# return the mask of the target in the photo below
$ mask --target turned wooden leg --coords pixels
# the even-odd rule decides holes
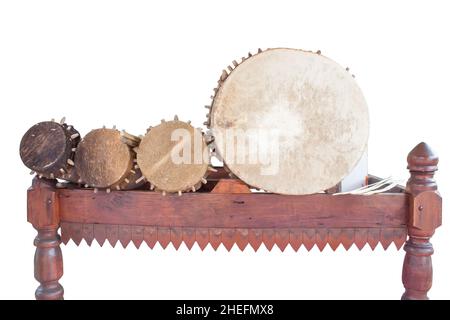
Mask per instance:
[[[38,229],[38,234],[34,241],[36,248],[34,260],[34,275],[36,280],[40,282],[40,284],[35,293],[36,300],[62,300],[64,291],[58,280],[63,276],[63,265],[62,254],[60,246],[61,240],[57,232],[58,228],[52,228],[46,228]]]
[[[434,179],[434,172],[437,170],[438,158],[427,144],[421,143],[412,150],[408,156],[408,169],[410,170],[411,176],[406,185],[406,191],[410,196],[410,210],[408,220],[408,232],[409,238],[404,248],[406,252],[403,268],[403,274],[402,279],[405,289],[402,299],[428,299],[427,293],[432,285],[432,263],[431,256],[433,253],[433,247],[430,240],[436,228],[441,225],[442,201],[437,189],[437,185]]]
[[[410,236],[404,248],[406,252],[403,268],[403,273],[402,280],[405,288],[405,292],[402,297],[402,299],[413,300],[423,300],[428,299],[427,293],[432,285],[432,261],[431,256],[433,253],[433,249],[432,245],[429,241],[429,238],[422,238]]]

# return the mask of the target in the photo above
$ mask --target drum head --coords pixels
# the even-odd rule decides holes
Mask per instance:
[[[209,161],[205,161],[204,152],[207,152],[207,146],[200,130],[196,129],[186,122],[176,120],[164,122],[151,129],[143,138],[137,150],[137,161],[142,173],[147,179],[152,184],[159,190],[168,192],[189,191],[193,187],[198,188],[200,182],[206,175],[208,168]],[[175,160],[172,152],[176,152],[179,157]]]
[[[59,168],[66,166],[66,162],[71,153],[71,145],[69,139],[66,134],[63,126],[58,123],[49,121],[36,124],[27,131],[21,140],[20,149],[20,155],[24,163],[27,167],[40,173],[52,173],[53,171],[58,172]]]
[[[300,50],[279,48],[265,51],[249,58],[236,67],[220,85],[213,101],[210,116],[210,127],[215,138],[216,148],[231,171],[242,180],[252,186],[276,193],[297,195],[320,192],[336,185],[353,169],[366,148],[369,130],[369,118],[367,105],[360,89],[351,75],[343,68],[333,61],[319,54]]]
[[[126,144],[121,141],[119,131],[114,129],[96,129],[87,134],[78,145],[75,160],[75,167],[82,181],[92,187],[107,188],[121,182],[122,179],[129,175],[132,168],[133,162],[132,152]]]

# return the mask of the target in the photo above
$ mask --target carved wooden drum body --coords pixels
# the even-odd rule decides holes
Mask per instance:
[[[80,140],[80,134],[71,125],[67,125],[63,117],[60,123],[52,121],[47,121],[38,123],[29,129],[22,138],[20,145],[20,157],[25,165],[41,177],[45,177],[51,179],[57,178],[75,182],[79,179],[75,171],[73,170],[75,150]]]
[[[80,182],[82,181],[86,187],[105,189],[109,192],[110,190],[133,189],[138,187],[144,183],[139,169],[135,163],[135,153],[118,130],[114,129],[103,128],[93,130],[86,135],[79,144],[77,150],[75,158],[75,167],[80,176]]]
[[[369,118],[367,105],[360,89],[351,75],[337,63],[319,54],[300,50],[279,48],[264,51],[243,60],[241,64],[234,63],[235,67],[229,74],[225,70],[222,75],[212,103],[208,123],[215,139],[216,149],[229,169],[238,177],[249,185],[269,191],[284,194],[307,194],[319,192],[332,187],[341,181],[354,167],[366,149],[369,131]]]

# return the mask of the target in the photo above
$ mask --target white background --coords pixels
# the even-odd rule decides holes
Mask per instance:
[[[176,114],[200,127],[204,120],[206,105],[222,69],[233,60],[259,48],[284,46],[320,51],[342,65],[350,67],[363,91],[370,107],[371,133],[369,144],[369,169],[372,174],[407,179],[406,155],[418,142],[427,141],[441,157],[437,178],[444,201],[444,223],[433,238],[434,285],[429,294],[432,299],[449,298],[450,270],[450,224],[446,218],[446,201],[450,196],[450,170],[448,140],[450,25],[448,1],[261,1],[254,1],[142,1],[0,1],[0,100],[2,148],[1,159],[2,176],[0,210],[0,298],[33,299],[37,282],[33,279],[34,229],[26,221],[26,190],[31,182],[29,171],[21,162],[18,150],[21,137],[30,126],[37,122],[64,116],[83,134],[94,128],[115,125],[140,135],[149,126]],[[176,252],[173,248],[149,250],[145,244],[137,251],[132,244],[125,250],[118,244],[114,250],[107,244],[102,249],[96,244],[90,248],[84,243],[78,248],[72,242],[63,248],[65,274],[61,280],[66,292],[65,299],[234,298],[277,299],[312,298],[397,299],[402,295],[401,272],[404,253],[391,246],[386,252],[379,247],[373,252],[367,248],[360,252],[355,247],[347,252],[341,247],[334,253],[328,246],[321,254],[315,247],[309,254],[303,247],[297,254],[288,248],[283,254],[276,247],[270,253],[263,248],[255,254],[249,246],[243,253],[235,248],[229,253],[222,247],[215,253],[209,246],[203,253],[196,245],[190,252],[183,246]]]

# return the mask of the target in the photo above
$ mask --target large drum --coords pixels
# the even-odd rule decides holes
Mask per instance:
[[[351,74],[332,60],[317,53],[293,49],[278,48],[264,51],[245,59],[239,64],[234,61],[234,67],[229,67],[230,72],[224,71],[221,77],[212,102],[208,123],[215,138],[216,149],[229,169],[238,177],[251,186],[276,193],[297,195],[314,193],[323,191],[336,185],[351,171],[363,154],[367,145],[369,130],[369,120],[368,109],[362,93]]]

